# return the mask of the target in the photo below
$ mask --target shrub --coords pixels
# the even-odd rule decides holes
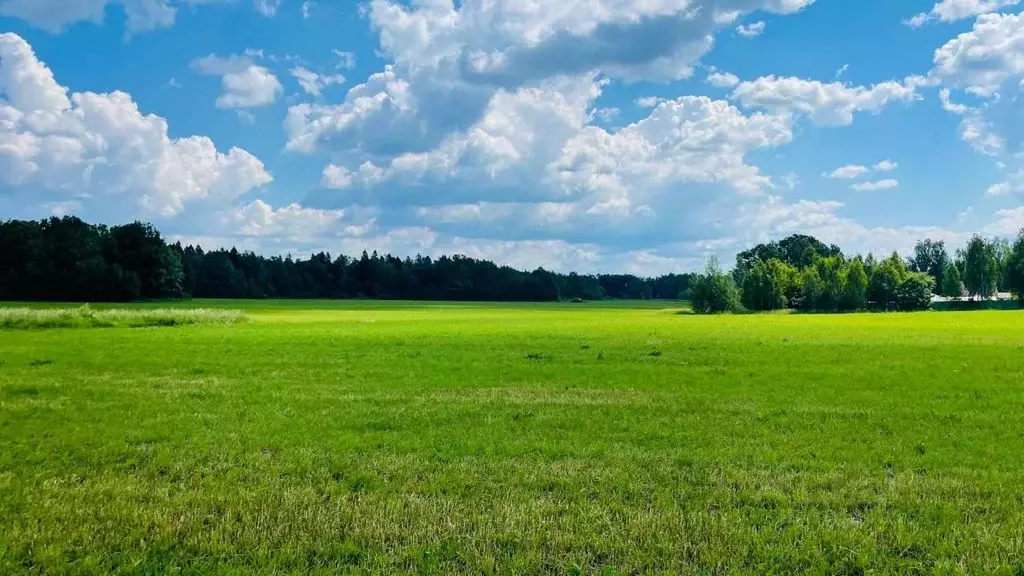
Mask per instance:
[[[909,273],[899,285],[896,291],[897,306],[900,310],[907,311],[927,310],[931,303],[932,292],[936,281],[928,273]]]

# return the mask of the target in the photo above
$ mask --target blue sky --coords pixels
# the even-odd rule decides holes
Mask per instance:
[[[972,233],[1011,236],[1024,225],[1024,1],[1012,0],[386,0],[362,2],[279,0],[0,0],[0,218],[33,218],[66,213],[109,224],[136,218],[155,222],[169,237],[210,247],[232,245],[269,254],[360,253],[364,248],[402,255],[460,253],[524,267],[653,274],[696,269],[710,252],[725,259],[755,243],[798,232],[813,234],[853,252],[908,252],[918,238],[933,237],[959,245]]]

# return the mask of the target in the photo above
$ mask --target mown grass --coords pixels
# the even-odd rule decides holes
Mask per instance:
[[[655,309],[491,306],[295,307],[249,313],[252,323],[173,330],[58,330],[0,333],[0,573],[368,574],[373,573],[476,574],[1018,574],[1024,564],[1024,314],[1016,312],[700,317]]]
[[[240,310],[185,308],[168,309],[124,308],[115,308],[95,310],[88,305],[74,307],[32,308],[22,307],[14,308],[0,307],[0,329],[28,330],[33,329],[135,327],[179,326],[188,325],[213,325],[239,323],[245,320],[245,313]]]

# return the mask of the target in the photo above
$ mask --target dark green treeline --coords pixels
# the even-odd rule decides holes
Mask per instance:
[[[168,244],[153,225],[138,222],[114,227],[89,224],[75,217],[51,218],[40,221],[9,221],[0,223],[0,300],[91,301],[125,301],[190,297],[203,298],[364,298],[463,301],[552,301],[566,299],[682,299],[688,292],[691,275],[668,275],[651,279],[627,275],[597,275],[561,274],[539,269],[528,272],[462,256],[400,258],[392,255],[364,254],[356,257],[318,253],[305,260],[265,256],[233,250],[205,251],[199,247]]]

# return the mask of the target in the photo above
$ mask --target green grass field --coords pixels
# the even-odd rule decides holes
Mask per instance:
[[[246,307],[248,322],[221,326],[0,330],[0,574],[537,574],[1021,574],[1024,570],[1024,312],[999,312],[818,316],[788,315],[701,317],[678,313],[670,304],[497,305],[358,302],[192,302],[185,307]]]

